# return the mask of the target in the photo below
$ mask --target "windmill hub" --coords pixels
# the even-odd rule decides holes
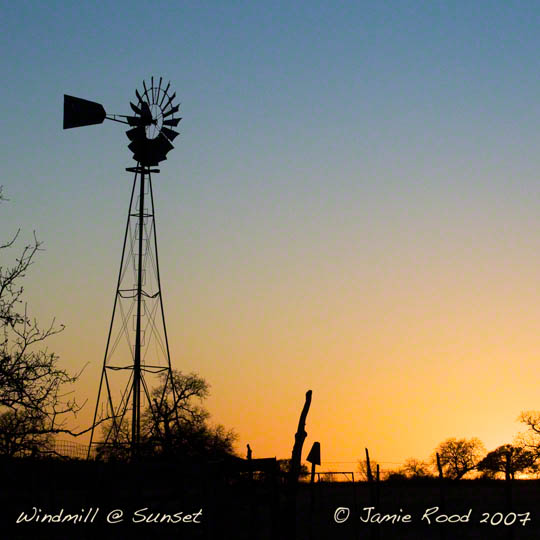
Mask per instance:
[[[148,139],[154,139],[159,136],[163,126],[163,120],[161,110],[157,104],[150,105],[150,110],[152,117],[151,124],[146,127],[146,135]]]

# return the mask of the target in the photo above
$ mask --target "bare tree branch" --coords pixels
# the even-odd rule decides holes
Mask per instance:
[[[69,433],[66,427],[67,418],[81,410],[70,392],[63,391],[65,387],[74,383],[81,373],[73,375],[58,366],[58,356],[44,348],[40,348],[47,339],[65,329],[63,325],[56,325],[55,318],[43,330],[36,320],[29,316],[27,303],[23,303],[24,288],[21,283],[42,245],[34,233],[33,242],[24,247],[12,266],[0,266],[0,453],[11,455],[23,455],[30,451],[34,452],[37,447],[47,448],[54,433]],[[10,240],[0,245],[0,250],[13,247],[19,235],[18,230]],[[0,185],[0,201],[6,200]]]

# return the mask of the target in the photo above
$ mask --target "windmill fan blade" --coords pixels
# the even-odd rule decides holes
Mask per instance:
[[[167,95],[168,90],[170,86],[170,80],[165,89],[163,95],[159,104],[160,108],[164,100]]]
[[[171,126],[176,127],[178,124],[182,119],[183,118],[176,118],[174,119],[168,119],[163,121],[163,125]]]
[[[140,108],[135,105],[131,102],[130,101],[130,105],[134,113],[139,115],[142,116],[142,112]]]
[[[140,104],[141,103],[143,102],[143,99],[137,89],[135,91],[137,99],[138,99]]]
[[[147,164],[146,162],[149,161],[150,152],[148,147],[143,140],[137,139],[129,143],[128,147],[133,153],[136,160],[142,163]]]
[[[169,98],[167,103],[166,104],[163,108],[164,109],[166,109],[173,101],[176,96],[176,92],[174,92]]]
[[[131,141],[135,141],[139,139],[141,139],[145,137],[145,128],[142,126],[138,126],[127,131],[126,134]]]
[[[144,94],[148,102],[149,100],[149,95],[144,79],[143,81],[143,87],[145,91],[145,94]]]
[[[167,152],[174,148],[170,141],[161,133],[157,138],[153,139],[153,151],[162,155],[165,156]]]
[[[169,141],[173,141],[175,137],[179,135],[179,133],[171,129],[162,126],[161,132],[166,136]]]
[[[142,144],[140,140],[139,139],[135,139],[128,145],[128,149],[129,149],[135,154],[136,154],[140,152],[142,148]]]
[[[163,118],[165,118],[173,114],[179,110],[179,106],[177,105],[172,108],[167,112],[164,115],[163,113]]]
[[[137,138],[128,145],[128,148],[133,152],[135,160],[146,166],[150,166],[159,164],[159,162],[166,159],[166,154],[174,147],[166,137],[160,132],[160,135],[154,139],[149,140],[144,138],[141,139]]]
[[[145,121],[152,120],[152,116],[150,108],[147,102],[143,102],[141,107],[142,113],[142,117]]]
[[[64,95],[64,107],[63,128],[66,129],[102,123],[106,117],[106,113],[104,108],[101,104],[72,96]]]

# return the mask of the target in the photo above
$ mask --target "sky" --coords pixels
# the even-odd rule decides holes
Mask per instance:
[[[255,457],[290,457],[305,391],[313,390],[304,451],[320,440],[323,468],[354,470],[365,449],[386,469],[411,457],[427,459],[440,442],[450,437],[480,437],[488,451],[511,441],[523,427],[516,421],[521,411],[540,408],[537,380],[540,347],[539,225],[540,8],[535,2],[437,1],[371,2],[116,2],[112,5],[70,2],[0,2],[2,186],[9,201],[1,204],[0,227],[2,239],[21,229],[18,245],[2,255],[1,265],[10,263],[35,230],[44,247],[24,283],[29,309],[44,325],[54,317],[67,328],[47,343],[72,373],[85,367],[74,390],[79,401],[88,402],[73,426],[88,428],[94,409],[114,297],[132,178],[124,168],[134,166],[122,125],[113,123],[62,131],[63,93],[99,102],[112,114],[130,114],[129,103],[150,75],[170,80],[181,104],[180,136],[153,181],[163,298],[173,368],[202,375],[212,387],[206,404],[214,422],[236,429],[240,454],[249,442]]]

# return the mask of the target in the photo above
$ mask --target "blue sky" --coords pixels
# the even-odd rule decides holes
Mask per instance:
[[[122,126],[112,123],[62,132],[63,93],[101,102],[109,113],[126,114],[135,89],[152,75],[170,79],[182,104],[181,136],[154,181],[165,305],[180,369],[200,371],[213,385],[211,406],[219,421],[236,427],[247,440],[260,440],[267,453],[289,442],[257,432],[249,418],[239,418],[234,398],[240,387],[225,376],[224,364],[245,372],[254,379],[252,398],[265,411],[277,397],[265,390],[261,366],[271,365],[278,388],[292,364],[296,378],[278,397],[292,426],[299,400],[310,384],[324,401],[336,387],[356,412],[355,394],[366,368],[384,388],[385,373],[407,360],[445,349],[450,364],[478,362],[478,378],[491,365],[502,367],[509,354],[521,355],[532,370],[536,357],[538,208],[540,57],[540,8],[533,2],[117,2],[113,5],[69,2],[2,2],[0,29],[3,180],[4,192],[11,202],[1,205],[0,226],[4,232],[21,227],[27,239],[35,229],[46,247],[28,285],[28,299],[39,316],[55,315],[69,327],[53,344],[75,366],[85,364],[76,351],[84,343],[91,361],[83,387],[96,387],[114,288],[132,175],[123,170],[132,163]],[[523,408],[535,408],[533,387],[522,389],[517,378],[499,409],[489,403],[478,414],[494,414],[506,438],[518,428],[513,421]],[[383,445],[380,454],[399,459],[428,452],[445,436],[458,436],[457,426],[445,426],[400,450]],[[382,394],[371,419],[354,427],[378,444],[389,397]],[[366,443],[346,440],[333,456],[353,457]],[[433,426],[410,404],[402,407],[418,421],[418,433],[428,434]],[[482,437],[480,416],[463,428],[465,435]],[[431,360],[418,360],[421,372],[431,373]],[[468,395],[457,381],[449,393]],[[321,425],[333,424],[321,413]],[[519,387],[521,398],[510,407]]]

